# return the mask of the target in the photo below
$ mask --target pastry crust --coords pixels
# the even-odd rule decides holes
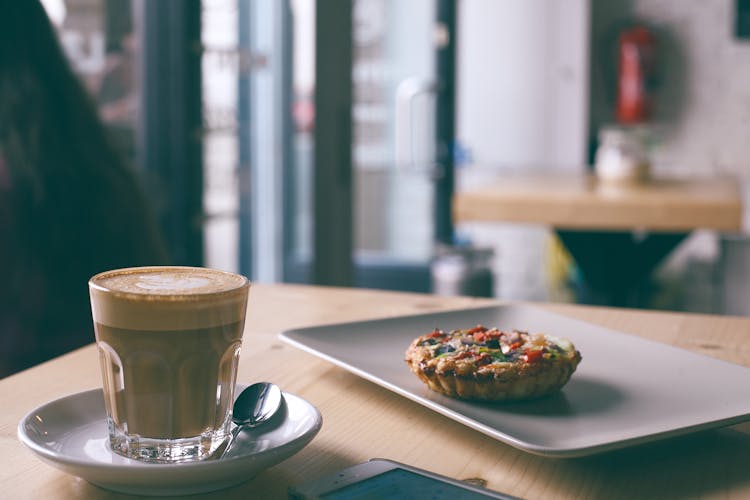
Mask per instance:
[[[532,334],[522,331],[503,332],[496,328],[492,329],[479,325],[470,329],[447,332],[437,329],[430,333],[416,338],[407,349],[405,359],[411,370],[431,389],[451,397],[489,401],[521,400],[543,396],[559,389],[567,383],[581,359],[581,355],[568,340],[541,334]]]

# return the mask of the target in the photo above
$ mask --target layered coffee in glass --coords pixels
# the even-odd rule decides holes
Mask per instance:
[[[89,282],[93,317],[100,358],[111,448],[117,453],[135,459],[158,462],[179,462],[210,457],[228,437],[249,287],[248,278],[235,274],[206,268],[186,267],[146,267],[115,270],[96,275]]]

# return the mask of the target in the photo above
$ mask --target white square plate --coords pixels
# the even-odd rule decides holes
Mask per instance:
[[[507,444],[535,454],[562,457],[582,456],[709,428],[734,424],[750,419],[750,369],[588,323],[525,305],[512,304],[472,309],[289,330],[280,334],[281,339]],[[567,385],[559,392],[544,398],[524,402],[487,404],[452,399],[432,391],[410,372],[404,360],[404,352],[413,339],[438,327],[444,330],[467,328],[478,324],[507,330],[516,329],[568,338],[582,354],[582,361]]]

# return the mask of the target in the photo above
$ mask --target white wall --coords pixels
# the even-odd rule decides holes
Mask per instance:
[[[470,150],[473,165],[520,168],[525,166],[582,169],[586,159],[588,100],[588,34],[589,0],[464,0],[459,3],[457,54],[458,59],[457,134],[462,145]]]
[[[654,152],[654,166],[657,171],[693,175],[731,174],[750,177],[750,142],[748,138],[750,121],[750,42],[734,38],[734,0],[634,0],[634,14],[662,29],[662,59],[659,63],[663,76],[655,104],[657,117],[662,127],[662,137]],[[681,100],[676,100],[674,95],[679,86]]]

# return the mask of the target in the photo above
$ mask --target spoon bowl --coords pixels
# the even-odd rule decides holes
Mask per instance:
[[[220,452],[218,458],[224,457],[235,441],[240,432],[245,429],[258,427],[272,418],[279,411],[283,398],[280,388],[275,384],[268,382],[259,382],[246,387],[235,400],[233,407],[233,413],[232,420],[235,425],[225,446]]]
[[[272,383],[266,382],[260,382],[251,385],[244,389],[234,402],[232,420],[238,426],[247,426],[251,427],[259,425],[272,417],[278,410],[281,404],[282,399],[282,395],[278,386]]]

